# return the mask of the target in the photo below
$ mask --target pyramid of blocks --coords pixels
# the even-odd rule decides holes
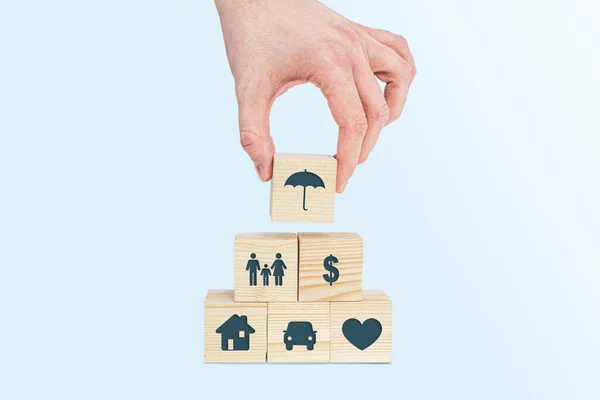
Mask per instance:
[[[234,240],[234,290],[209,290],[205,300],[204,361],[210,363],[390,363],[392,356],[392,302],[383,291],[363,290],[363,240],[357,233],[239,233]],[[321,155],[275,154],[271,188],[270,211],[273,222],[297,222],[332,223],[334,218],[335,187],[337,162],[333,157]]]

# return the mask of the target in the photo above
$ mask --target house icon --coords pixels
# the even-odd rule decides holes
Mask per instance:
[[[256,332],[247,322],[247,316],[239,316],[236,314],[232,316],[217,329],[216,333],[221,335],[221,349],[224,351],[248,351],[250,347],[250,335]]]

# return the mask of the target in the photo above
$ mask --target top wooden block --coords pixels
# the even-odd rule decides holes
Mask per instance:
[[[337,167],[337,162],[334,157],[325,155],[285,154],[280,152],[274,156],[273,176],[271,184],[270,215],[273,222],[298,222],[333,223]]]

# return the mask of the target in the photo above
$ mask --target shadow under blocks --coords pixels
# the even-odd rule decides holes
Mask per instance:
[[[241,233],[235,236],[233,254],[234,290],[209,290],[204,303],[204,362],[211,363],[392,363],[392,302],[383,290],[363,290],[363,240],[358,234],[342,232],[301,233],[259,232],[255,233]],[[276,154],[271,193],[271,216],[273,221],[327,223],[333,223],[335,191],[336,161],[333,157],[320,155]]]

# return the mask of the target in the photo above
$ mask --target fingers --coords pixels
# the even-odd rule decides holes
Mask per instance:
[[[358,163],[363,143],[367,132],[368,124],[367,118],[351,71],[337,68],[330,68],[323,76],[313,76],[311,80],[322,92],[326,98],[332,114],[339,128],[337,152],[337,157],[338,164],[337,168],[336,191],[341,194]]]
[[[412,76],[412,69],[409,63],[388,47],[374,40],[370,40],[367,44],[368,48],[369,60],[372,71],[379,79],[386,83],[384,93],[384,97],[389,108],[389,116],[387,125],[399,118],[402,113],[406,100]]]
[[[330,68],[321,76],[312,77],[313,83],[320,87],[327,100],[333,116],[339,127],[338,146],[337,152],[338,168],[336,190],[341,193],[358,164],[366,160],[374,147],[383,127],[400,116],[406,101],[411,75],[410,65],[391,49],[374,40],[370,40],[368,46],[369,63],[363,59],[354,60],[352,64],[352,72],[337,68]],[[386,83],[386,88],[383,94],[373,74]]]
[[[369,65],[365,60],[359,60],[354,67],[354,78],[356,85],[367,120],[368,125],[365,137],[362,146],[358,162],[360,164],[365,162],[376,143],[383,128],[386,124],[390,116],[390,111],[383,94]]]
[[[236,93],[238,101],[239,119],[240,141],[243,148],[250,157],[253,162],[259,178],[264,182],[270,180],[272,176],[273,160],[275,149],[274,143],[270,135],[269,113],[273,102],[274,88],[266,82],[245,82],[236,86]]]
[[[388,47],[398,54],[403,59],[408,63],[411,69],[410,83],[413,80],[416,74],[416,67],[414,58],[411,52],[407,41],[404,37],[385,30],[375,29],[361,25],[360,25],[371,37],[380,43]]]

